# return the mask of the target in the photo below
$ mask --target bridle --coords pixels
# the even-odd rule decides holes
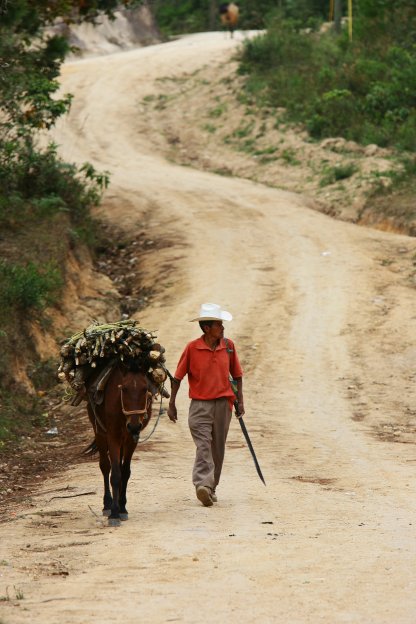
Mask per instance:
[[[123,396],[123,388],[121,383],[117,386],[120,390],[120,398],[123,415],[128,416],[135,414],[144,415],[147,411],[149,397],[150,398],[159,393],[152,392],[148,389],[145,396],[145,403],[143,409],[133,410],[126,410],[124,405]],[[159,420],[163,412],[162,408],[163,392],[164,385],[162,383],[162,387],[160,391],[160,404],[158,416],[151,432],[143,439],[138,441],[140,443],[146,442],[153,434],[159,422]],[[97,414],[95,404],[91,396],[88,393],[88,400],[94,415],[97,427],[99,426],[105,435],[108,431]],[[169,377],[172,379],[171,373],[165,369]]]
[[[146,413],[147,413],[147,409],[149,397],[151,398],[152,394],[148,389],[147,392],[146,390],[144,407],[142,409],[132,410],[126,410],[124,406],[123,397],[123,388],[122,384],[119,384],[118,387],[120,390],[120,396],[122,411],[125,416],[138,415],[142,415]]]

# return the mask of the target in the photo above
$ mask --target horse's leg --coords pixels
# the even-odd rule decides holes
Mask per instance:
[[[129,436],[124,445],[124,450],[122,463],[121,468],[121,483],[119,503],[120,505],[120,516],[121,520],[128,520],[128,512],[126,508],[127,499],[126,495],[128,482],[131,474],[131,459],[134,451],[137,445],[137,442],[134,442],[132,438]]]
[[[120,515],[119,498],[121,483],[120,454],[120,443],[112,442],[109,446],[109,451],[111,466],[111,475],[110,479],[112,490],[112,502],[111,513],[109,517],[109,524],[113,526],[118,526],[120,523]]]
[[[111,469],[110,461],[108,455],[107,443],[100,440],[101,444],[97,443],[99,449],[100,457],[99,463],[101,471],[103,476],[104,482],[103,512],[103,516],[109,516],[111,512],[112,504],[113,501],[110,489],[110,467]]]
[[[94,430],[96,446],[99,452],[99,465],[103,476],[104,484],[103,511],[103,515],[108,516],[110,515],[112,504],[112,496],[111,496],[109,479],[110,471],[110,464],[108,456],[108,449],[106,435],[103,433],[97,430],[97,425],[95,415],[89,403],[87,409],[90,421]]]

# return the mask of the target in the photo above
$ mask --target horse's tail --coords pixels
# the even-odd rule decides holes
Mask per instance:
[[[98,448],[96,442],[96,440],[94,439],[87,448],[82,451],[81,455],[84,456],[90,457],[94,455],[98,452]]]

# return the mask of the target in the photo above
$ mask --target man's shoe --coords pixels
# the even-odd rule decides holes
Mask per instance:
[[[196,490],[196,495],[199,501],[201,501],[203,505],[208,507],[213,505],[213,501],[211,497],[210,491],[207,487],[203,486],[198,486]]]
[[[215,504],[218,501],[215,491],[213,490],[211,493],[211,499]]]

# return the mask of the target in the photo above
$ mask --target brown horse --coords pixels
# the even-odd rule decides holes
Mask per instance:
[[[239,8],[237,4],[232,2],[230,3],[222,3],[219,8],[220,18],[223,25],[228,28],[231,38],[233,37],[233,34],[238,22],[239,14]]]
[[[138,367],[128,367],[120,362],[113,369],[105,385],[103,399],[100,405],[95,404],[91,396],[93,380],[87,381],[88,407],[88,412],[95,434],[95,440],[87,449],[86,454],[99,450],[99,464],[104,480],[103,514],[109,517],[109,524],[113,526],[119,525],[121,520],[128,520],[126,491],[131,472],[130,466],[132,457],[139,439],[140,433],[147,425],[151,417],[152,401],[152,393],[155,389],[145,373]]]

